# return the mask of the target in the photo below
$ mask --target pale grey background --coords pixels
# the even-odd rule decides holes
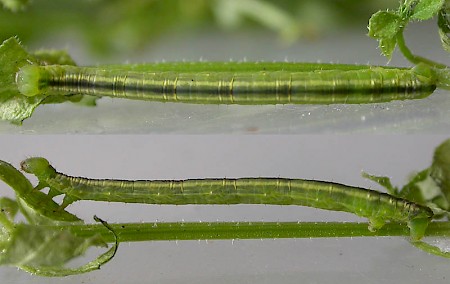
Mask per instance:
[[[47,157],[57,169],[68,174],[101,178],[144,179],[168,179],[222,177],[254,177],[261,176],[318,179],[338,182],[375,189],[381,188],[360,176],[361,171],[392,177],[394,185],[403,185],[411,172],[424,169],[430,165],[434,148],[448,137],[442,136],[406,135],[392,136],[340,135],[292,136],[151,136],[0,136],[0,158],[17,166],[23,158],[38,155]],[[258,240],[153,242],[130,244],[122,243],[115,258],[100,270],[89,274],[58,279],[33,277],[12,267],[0,267],[0,278],[3,283],[255,283],[447,283],[450,276],[450,260],[427,254],[410,245],[403,237],[386,238]],[[361,220],[350,214],[292,206],[162,206],[80,202],[70,206],[69,210],[88,220],[95,214],[110,222],[143,221],[229,221],[233,220],[274,221],[352,221]],[[11,195],[11,189],[0,182],[0,195]],[[96,257],[92,251],[88,257]]]
[[[0,132],[7,133],[158,133],[255,133],[278,134],[331,133],[448,133],[450,126],[450,97],[448,91],[439,90],[429,97],[421,100],[398,101],[380,104],[315,106],[307,105],[276,105],[258,106],[198,105],[133,101],[105,98],[101,99],[96,108],[82,107],[68,103],[57,105],[39,106],[31,118],[25,121],[21,128],[5,122],[0,122]],[[311,42],[301,41],[289,46],[281,44],[278,38],[270,33],[237,33],[232,34],[203,32],[179,34],[166,37],[140,54],[124,54],[108,61],[112,63],[168,61],[196,61],[200,60],[221,61],[235,60],[262,61],[332,62],[336,63],[386,65],[389,61],[380,54],[376,41],[368,37],[365,24],[355,28],[323,37]],[[435,20],[407,26],[406,39],[413,52],[443,63],[448,63],[448,54],[441,47]],[[42,43],[30,48],[66,48],[80,65],[91,65],[99,63],[98,58],[87,56],[77,37],[69,34],[66,38],[53,39],[49,36]],[[397,51],[388,66],[411,66]]]

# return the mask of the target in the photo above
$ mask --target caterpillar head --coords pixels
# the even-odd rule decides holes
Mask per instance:
[[[16,82],[19,92],[26,96],[31,97],[40,94],[40,89],[39,85],[40,75],[39,67],[32,65],[26,65],[19,70],[16,75]]]
[[[21,169],[27,173],[30,173],[35,175],[39,180],[41,179],[45,179],[52,176],[56,173],[56,171],[49,163],[45,158],[39,157],[33,157],[25,160],[21,162]]]

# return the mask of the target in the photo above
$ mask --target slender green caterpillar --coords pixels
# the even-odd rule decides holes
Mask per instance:
[[[44,94],[53,95],[71,95],[76,94],[113,97],[164,102],[178,102],[204,104],[237,104],[248,105],[271,104],[354,104],[387,102],[394,100],[417,99],[429,96],[437,87],[436,80],[430,67],[421,63],[413,69],[380,67],[357,65],[290,63],[200,63],[167,63],[140,65],[95,67],[82,67],[62,65],[51,65],[45,66],[29,65],[22,67],[16,75],[16,83],[20,92],[27,97]]]
[[[434,213],[428,208],[391,195],[370,190],[336,183],[309,180],[274,178],[207,179],[136,181],[91,179],[68,176],[58,172],[44,158],[34,157],[21,162],[21,167],[25,172],[34,174],[39,180],[38,188],[49,187],[51,195],[65,194],[62,208],[78,200],[88,200],[133,203],[160,204],[260,204],[289,205],[300,205],[323,209],[349,212],[369,219],[369,230],[375,230],[381,228],[388,220],[407,224],[410,229],[411,239],[415,241],[423,237],[426,229]]]

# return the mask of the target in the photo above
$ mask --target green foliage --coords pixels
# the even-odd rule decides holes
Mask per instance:
[[[398,44],[405,57],[409,59],[413,63],[417,64],[412,55],[405,51],[406,47],[403,42],[399,39],[408,23],[415,20],[419,21],[431,19],[439,13],[445,4],[443,0],[403,0],[397,11],[380,11],[376,13],[370,18],[368,27],[370,36],[378,40],[382,54],[389,58],[391,58],[393,52],[397,44]]]
[[[46,230],[44,226],[28,225],[21,223],[16,225],[13,231],[9,233],[11,238],[8,242],[8,246],[4,247],[0,259],[0,264],[5,265],[9,265],[33,267],[56,267],[64,263],[75,257],[82,255],[90,246],[105,246],[106,244],[99,237],[87,238],[86,239],[75,236],[68,231],[61,231],[53,229]]]
[[[386,57],[391,58],[391,57],[396,45],[396,38],[398,33],[401,29],[403,24],[403,20],[400,16],[395,13],[389,12],[379,11],[372,16],[369,21],[369,36],[370,36],[379,40],[379,45],[383,53]]]
[[[74,216],[60,207],[55,210],[51,190],[46,194],[40,191],[47,184],[40,184],[33,189],[30,182],[18,171],[8,163],[0,161],[0,178],[16,191],[18,201],[6,198],[0,198],[0,264],[16,266],[26,271],[43,276],[63,276],[88,272],[96,269],[113,258],[117,249],[119,239],[125,241],[191,239],[208,238],[208,239],[306,237],[397,235],[405,235],[404,225],[391,222],[375,232],[367,231],[367,224],[357,224],[277,222],[273,223],[255,222],[243,224],[237,223],[162,223],[156,227],[151,224],[109,224],[95,217],[101,225],[84,224],[76,220],[61,222],[63,216]],[[436,148],[432,166],[418,173],[400,190],[392,185],[389,178],[363,174],[366,177],[387,188],[390,195],[405,199],[398,202],[412,202],[431,207],[436,214],[435,217],[448,217],[448,212],[450,145],[450,138]],[[428,225],[427,234],[435,236],[448,235],[450,222],[430,222],[430,214],[425,218],[418,218],[414,215],[407,221],[411,231],[411,241],[413,245],[427,252],[450,259],[450,254],[433,245],[418,240],[423,235],[412,235],[416,232],[424,231]],[[78,268],[68,268],[64,265],[72,259],[83,254],[90,246],[104,246],[106,242],[115,242],[109,250],[94,260]],[[30,172],[37,171],[41,175],[46,176],[55,170],[48,172],[49,164],[41,158],[34,158],[29,164],[22,164],[23,169]],[[15,222],[18,209],[27,217],[28,224]],[[44,213],[48,215],[46,223],[36,216]],[[43,208],[50,209],[47,213]],[[374,215],[375,221],[379,220]],[[408,206],[419,206],[413,204]]]
[[[63,265],[73,259],[84,254],[91,246],[107,246],[100,235],[96,234],[88,237],[80,237],[71,232],[69,229],[61,230],[56,227],[35,225],[31,224],[17,223],[11,230],[7,231],[3,230],[0,236],[2,240],[0,256],[0,265],[6,265],[15,266],[21,269],[40,276],[58,277],[84,273],[98,269],[104,264],[114,257],[117,249],[117,242],[108,251],[92,261],[78,268],[68,268]],[[97,220],[107,226],[107,224],[97,218]]]
[[[84,0],[40,0],[32,2],[24,12],[13,13],[9,10],[0,11],[0,40],[18,35],[28,45],[34,42],[50,38],[70,37],[70,41],[85,43],[88,49],[97,52],[97,56],[116,55],[119,51],[130,55],[138,52],[166,36],[184,34],[188,31],[201,32],[207,31],[213,33],[251,32],[255,30],[269,30],[275,40],[279,39],[285,43],[289,43],[299,39],[316,39],[344,28],[364,25],[372,11],[391,4],[391,0],[366,1],[354,0],[331,1],[327,0],[255,0],[247,1],[225,0],[130,0],[126,1],[110,0],[98,0],[94,1]]]
[[[234,27],[238,26],[248,18],[253,20],[270,29],[275,31],[286,41],[293,41],[297,39],[302,31],[301,26],[291,14],[286,10],[284,10],[276,4],[267,1],[253,0],[248,0],[244,1],[238,0],[216,0],[216,5],[214,8],[215,14],[220,22],[225,26],[230,27]]]
[[[18,170],[8,163],[0,161],[0,179],[10,186],[15,190],[17,197],[25,203],[27,207],[23,207],[23,213],[34,223],[45,223],[58,221],[61,222],[76,222],[81,221],[78,217],[66,211],[61,209],[59,205],[51,199],[51,197],[42,192],[35,190],[27,178]],[[28,213],[30,210],[32,214]]]
[[[96,234],[86,237],[80,237],[76,235],[69,229],[60,229],[56,226],[63,224],[79,224],[81,220],[70,213],[62,209],[46,194],[34,189],[26,178],[18,171],[8,163],[0,161],[0,178],[16,191],[17,201],[7,198],[0,198],[0,265],[11,265],[34,274],[45,276],[64,276],[83,273],[97,269],[113,257],[117,249],[117,242],[105,253],[101,255],[96,259],[78,268],[66,268],[65,263],[85,253],[87,249],[93,246],[107,246],[101,235]],[[28,224],[14,222],[19,208],[28,221]],[[100,222],[115,235],[107,223],[95,217],[96,221]]]
[[[0,214],[6,214],[7,219],[12,220],[16,215],[19,209],[19,207],[16,201],[12,199],[5,197],[0,197]]]
[[[17,86],[16,81],[24,78],[15,77],[21,68],[30,66],[54,64],[75,65],[74,61],[66,52],[53,50],[47,51],[42,50],[32,54],[28,53],[20,44],[17,38],[13,37],[3,42],[0,46],[0,119],[7,120],[17,124],[21,124],[23,120],[31,116],[37,106],[41,104],[52,103],[61,103],[69,101],[79,103],[85,105],[95,105],[95,98],[88,96],[78,95],[55,97],[49,97],[48,94],[40,94],[30,97],[22,95]],[[24,88],[35,88],[32,78],[25,78],[26,82],[21,86]]]
[[[21,66],[38,63],[38,60],[24,50],[20,45],[16,38],[10,38],[2,43],[0,47],[0,118],[4,120],[9,120],[16,123],[21,123],[24,119],[29,117],[37,106],[44,100],[45,96],[43,95],[37,96],[30,98],[21,95],[17,89],[15,82],[15,75]]]
[[[1,0],[0,2],[2,3],[5,8],[10,10],[14,12],[20,11],[25,9],[27,5],[28,5],[30,1],[28,0]]]
[[[433,161],[431,167],[414,174],[408,183],[400,189],[392,186],[389,177],[376,176],[363,173],[363,176],[377,183],[386,188],[389,193],[395,196],[406,199],[431,208],[435,213],[438,218],[450,211],[450,139],[443,142],[435,151]]]
[[[448,52],[450,52],[450,37],[449,39],[450,29],[449,15],[450,9],[449,4],[446,2],[445,4],[439,12],[438,19],[439,34],[444,49]]]
[[[448,140],[441,144],[435,151],[433,162],[430,168],[430,175],[435,182],[437,187],[441,189],[442,195],[439,200],[443,209],[450,211],[450,140]]]
[[[416,1],[416,3],[411,14],[411,19],[418,20],[427,20],[435,16],[441,8],[443,5],[445,0],[419,0],[421,1]]]

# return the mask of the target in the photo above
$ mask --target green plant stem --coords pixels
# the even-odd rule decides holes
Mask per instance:
[[[407,46],[404,39],[403,30],[397,33],[397,43],[400,50],[407,60],[416,65],[420,63],[424,63],[439,69],[447,68],[447,66],[417,55],[414,55],[411,51]]]
[[[158,223],[134,223],[110,224],[110,226],[117,236],[119,242],[155,241],[158,240],[206,240],[229,239],[252,239],[295,238],[326,238],[349,237],[394,236],[409,236],[409,229],[403,224],[389,223],[375,232],[368,231],[368,223],[313,222],[200,222],[192,222]],[[69,229],[76,235],[82,237],[89,237],[99,233],[107,243],[115,241],[110,231],[102,225],[98,224],[86,224],[84,225],[70,225],[56,226],[56,228],[63,230]],[[446,237],[450,236],[450,222],[434,222],[429,225],[425,236],[435,236]]]

